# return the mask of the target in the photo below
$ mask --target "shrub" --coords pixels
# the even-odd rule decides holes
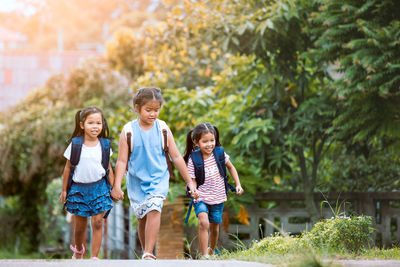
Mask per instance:
[[[252,247],[251,250],[259,252],[263,252],[283,254],[298,250],[299,243],[299,239],[297,238],[291,237],[275,236],[273,237],[267,237],[263,239],[258,242],[255,242]]]
[[[310,232],[306,232],[301,238],[302,245],[310,245],[315,248],[320,249],[327,249],[336,252],[345,252],[358,253],[368,245],[368,241],[371,237],[374,230],[371,226],[372,218],[369,216],[348,217],[342,216],[323,220],[317,223]]]

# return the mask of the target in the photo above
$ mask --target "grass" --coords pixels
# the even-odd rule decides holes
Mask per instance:
[[[376,259],[385,260],[400,260],[400,248],[383,249],[375,248],[366,249],[357,254],[353,253],[341,253],[324,250],[318,250],[307,247],[300,243],[298,238],[277,236],[275,237],[266,238],[258,242],[254,242],[252,246],[248,249],[240,248],[233,252],[231,252],[224,250],[217,259],[226,260],[233,260],[252,261],[280,266],[319,266],[323,267],[332,266],[342,266],[334,262],[336,261],[345,259],[350,260],[378,260]]]

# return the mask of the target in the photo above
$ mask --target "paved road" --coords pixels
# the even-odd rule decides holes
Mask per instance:
[[[71,267],[104,267],[108,266],[123,267],[203,267],[274,267],[274,265],[232,260],[233,261],[227,261],[197,260],[160,260],[154,261],[132,260],[101,260],[97,261],[89,260],[78,260],[74,261],[70,260],[0,260],[0,267]],[[400,260],[340,260],[333,263],[339,264],[345,267],[385,267],[400,266]],[[327,264],[329,261],[325,261]]]
[[[223,261],[201,260],[159,260],[155,261],[135,260],[101,260],[97,261],[91,260],[20,260],[0,260],[0,267],[75,267],[104,267],[108,266],[123,267],[194,267],[273,267],[273,265],[249,262],[241,261]]]
[[[338,261],[335,261],[335,263],[338,263],[346,267],[373,267],[383,267],[400,266],[400,261],[398,260],[342,260]]]

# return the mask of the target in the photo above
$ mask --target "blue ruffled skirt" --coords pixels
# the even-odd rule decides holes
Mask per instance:
[[[110,210],[113,202],[110,195],[111,186],[107,183],[105,177],[100,180],[92,183],[72,183],[71,189],[67,197],[66,203],[66,207],[67,211],[75,215],[84,217],[88,217],[93,216],[102,212]]]

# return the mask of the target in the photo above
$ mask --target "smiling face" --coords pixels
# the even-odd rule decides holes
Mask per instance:
[[[211,155],[216,143],[214,134],[210,132],[206,133],[203,133],[198,141],[194,141],[195,145],[200,147],[200,150],[202,154],[205,159],[209,157]]]
[[[93,139],[97,138],[100,134],[102,130],[103,126],[102,115],[101,113],[92,113],[86,117],[85,121],[80,123],[81,128],[84,130],[85,138],[89,139]]]
[[[158,117],[160,112],[161,107],[161,103],[158,101],[150,101],[145,104],[139,108],[139,106],[135,104],[135,109],[139,116],[140,121],[143,126],[152,126],[154,122]]]

